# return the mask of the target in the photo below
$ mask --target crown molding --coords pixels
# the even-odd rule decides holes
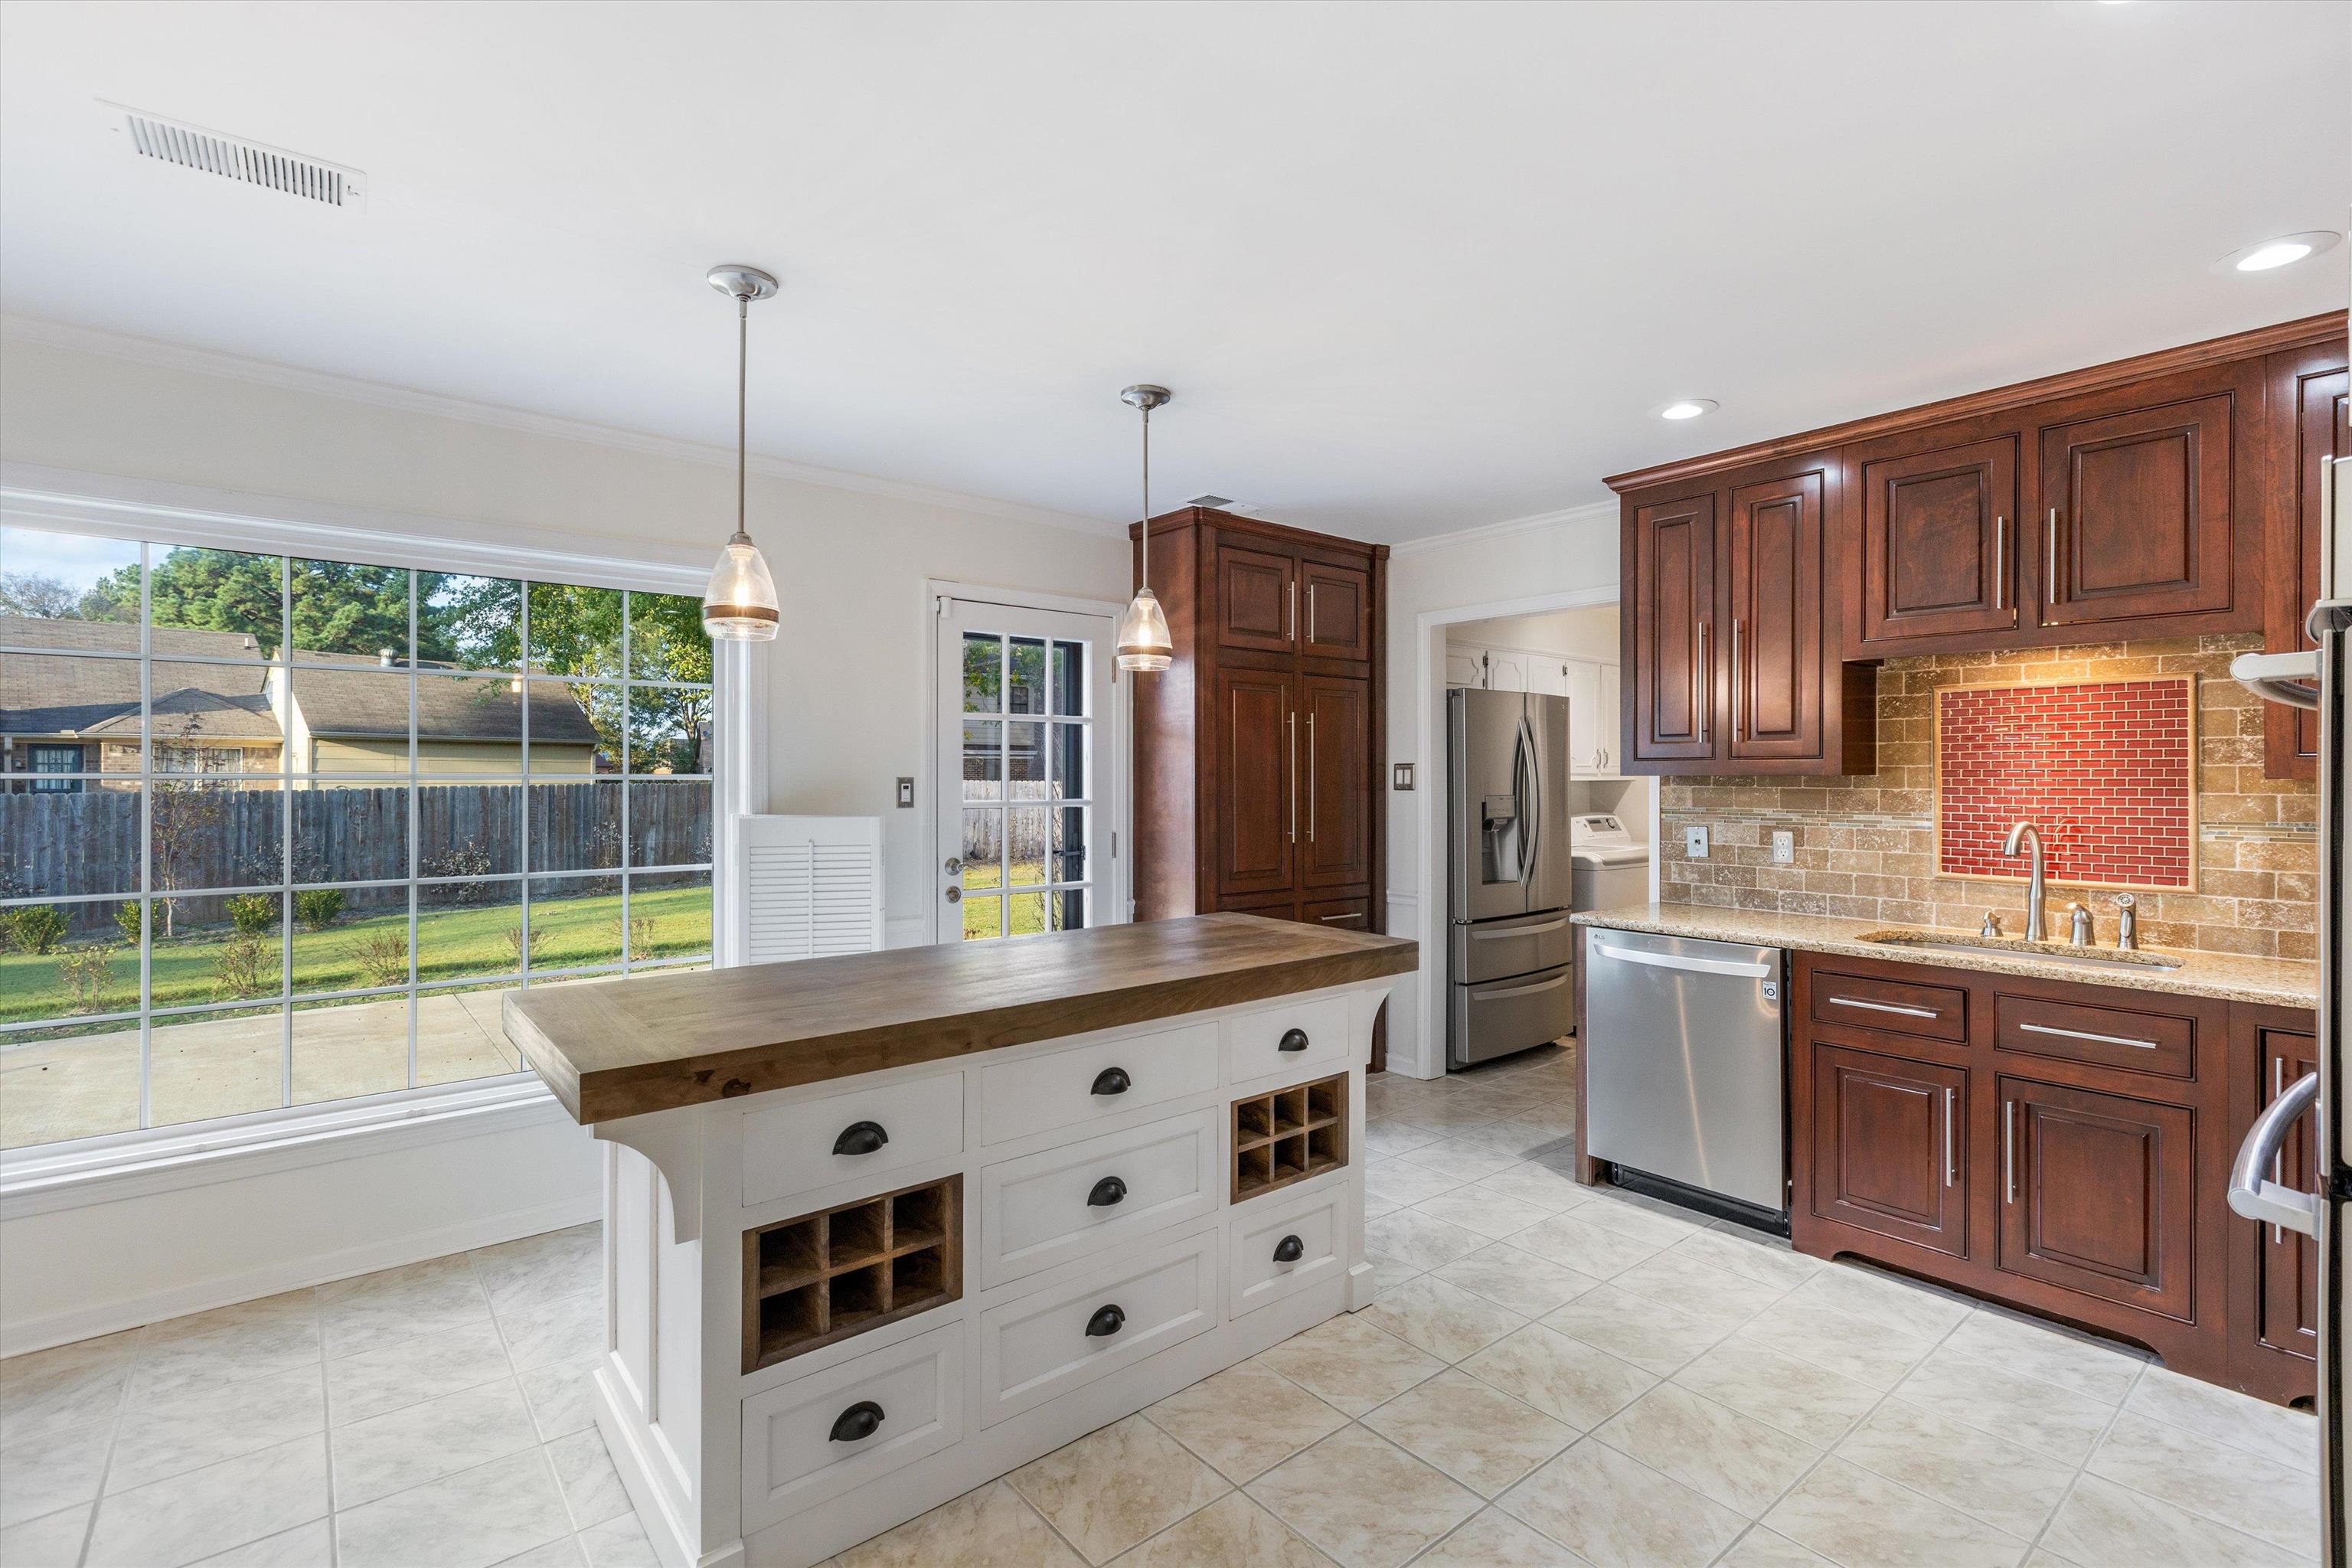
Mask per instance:
[[[736,455],[725,448],[221,353],[40,319],[0,313],[0,340],[42,345],[408,413],[419,414],[674,460],[732,469]],[[908,482],[754,455],[747,465],[752,475],[1108,537],[1121,537],[1123,523]]]
[[[1619,508],[1614,500],[1601,500],[1469,528],[1465,530],[1403,542],[1391,547],[1393,556],[1404,557],[1525,533],[1586,523],[1601,523],[1613,528],[1619,518]]]

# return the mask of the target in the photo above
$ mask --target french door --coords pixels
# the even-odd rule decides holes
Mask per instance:
[[[934,942],[999,940],[1124,921],[1112,867],[1118,775],[1115,737],[1110,616],[941,597],[938,640]]]

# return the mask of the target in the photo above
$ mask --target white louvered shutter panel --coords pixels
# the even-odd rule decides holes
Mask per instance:
[[[761,963],[879,950],[883,946],[881,823],[877,817],[748,816],[740,819],[738,886],[743,900],[743,963]]]

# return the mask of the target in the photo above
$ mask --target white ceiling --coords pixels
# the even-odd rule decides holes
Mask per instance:
[[[1604,472],[2343,305],[2346,250],[2260,277],[2214,275],[2213,259],[2265,236],[2346,223],[2352,26],[2342,5],[2044,3],[1937,5],[56,5],[18,0],[0,12],[0,310],[714,445],[732,437],[732,321],[701,273],[737,258],[779,272],[784,296],[754,310],[752,447],[765,455],[1112,520],[1134,514],[1134,427],[1117,389],[1157,378],[1178,393],[1156,423],[1159,504],[1214,489],[1283,520],[1393,542],[1597,500]],[[95,107],[101,97],[360,168],[369,176],[364,213],[339,213],[132,158]],[[1665,426],[1646,411],[1685,395],[1720,400],[1706,421]]]

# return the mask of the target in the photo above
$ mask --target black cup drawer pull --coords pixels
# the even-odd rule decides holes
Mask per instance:
[[[1104,1068],[1094,1079],[1090,1092],[1096,1096],[1117,1096],[1129,1090],[1132,1079],[1124,1068],[1115,1067]]]
[[[1273,1260],[1278,1263],[1289,1263],[1297,1261],[1303,1257],[1304,1249],[1302,1239],[1297,1235],[1287,1235],[1280,1240],[1273,1254]]]
[[[1125,1322],[1125,1314],[1122,1308],[1115,1304],[1108,1304],[1099,1309],[1091,1316],[1085,1331],[1087,1337],[1108,1337],[1119,1331]]]
[[[1278,1049],[1283,1052],[1296,1052],[1307,1050],[1309,1043],[1308,1037],[1304,1030],[1293,1026],[1279,1038]]]
[[[836,1442],[857,1442],[872,1436],[883,1423],[886,1414],[879,1405],[870,1400],[860,1402],[847,1408],[837,1416],[830,1430],[830,1440]]]
[[[1122,1202],[1128,1194],[1128,1187],[1122,1179],[1115,1175],[1109,1175],[1099,1180],[1092,1188],[1087,1198],[1088,1206],[1113,1206]]]
[[[840,1133],[834,1146],[834,1154],[854,1156],[870,1154],[879,1150],[889,1142],[887,1131],[879,1124],[870,1120],[853,1123]]]

